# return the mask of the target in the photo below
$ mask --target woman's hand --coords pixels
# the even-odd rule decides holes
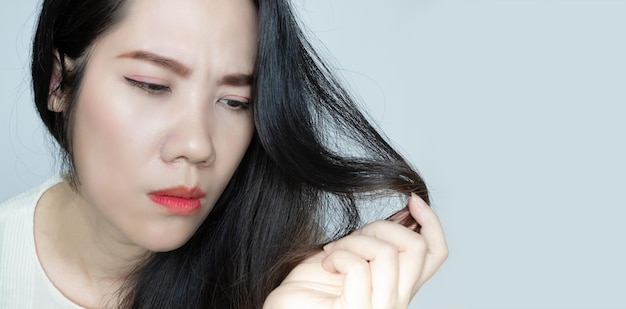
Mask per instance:
[[[299,308],[330,308],[359,309],[406,308],[412,298],[419,289],[438,269],[445,260],[448,252],[441,225],[436,215],[426,203],[414,194],[409,201],[409,212],[421,226],[421,231],[417,233],[399,224],[388,221],[379,221],[369,224],[349,235],[325,246],[324,250],[305,260],[293,269],[281,284],[267,298],[264,305],[265,309]]]

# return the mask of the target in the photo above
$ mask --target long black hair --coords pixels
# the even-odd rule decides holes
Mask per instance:
[[[259,37],[252,100],[256,131],[248,150],[230,182],[205,221],[186,244],[172,251],[155,253],[142,262],[126,280],[119,294],[119,306],[126,308],[260,308],[268,294],[277,287],[295,265],[320,248],[323,243],[342,237],[357,228],[361,220],[358,201],[392,193],[415,193],[428,202],[427,188],[418,173],[385,140],[370,124],[347,93],[313,49],[301,31],[287,0],[255,0],[259,17]],[[72,175],[71,129],[73,106],[90,47],[97,38],[114,26],[124,14],[124,0],[44,0],[33,47],[32,75],[35,101],[42,120],[63,150]],[[47,107],[55,50],[63,63],[64,56],[77,61],[72,68],[64,68],[58,89],[67,95],[64,102],[68,106],[63,113],[50,112]],[[333,220],[332,228],[321,221]]]

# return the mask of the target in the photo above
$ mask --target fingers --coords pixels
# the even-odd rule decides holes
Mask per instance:
[[[369,224],[349,235],[328,245],[324,249],[329,255],[323,260],[323,266],[327,271],[345,274],[344,291],[344,296],[350,303],[365,299],[374,308],[399,308],[407,306],[411,299],[419,289],[439,268],[447,257],[448,251],[441,224],[437,216],[429,206],[416,195],[412,195],[408,206],[410,214],[421,227],[419,234],[399,224],[387,221],[379,221]],[[370,307],[365,305],[355,307],[360,308]]]
[[[416,286],[416,290],[436,272],[446,259],[448,255],[448,250],[441,224],[437,216],[431,208],[418,196],[413,194],[409,202],[409,209],[411,214],[422,227],[420,232],[427,244],[427,252],[424,263],[424,266]]]
[[[417,291],[416,287],[422,274],[428,249],[426,240],[423,236],[398,224],[386,221],[378,221],[365,226],[353,234],[374,238],[387,243],[395,247],[398,253],[396,262],[398,266],[398,277],[395,284],[397,287],[397,299],[398,307],[406,307],[414,295]]]
[[[330,246],[325,247],[325,250],[333,253],[337,251],[346,251],[350,252],[362,260],[367,267],[366,271],[371,273],[371,286],[368,287],[371,291],[372,308],[386,308],[396,303],[398,293],[397,289],[399,272],[398,255],[398,248],[388,242],[368,236],[360,235],[350,235],[334,243]]]
[[[372,288],[371,285],[372,279],[371,277],[370,266],[367,261],[353,252],[341,249],[334,250],[322,260],[322,267],[329,272],[344,274],[344,278],[342,296],[344,304],[346,308],[372,308],[370,301]]]

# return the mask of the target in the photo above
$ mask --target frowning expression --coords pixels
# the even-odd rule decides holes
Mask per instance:
[[[254,129],[251,111],[251,80],[256,52],[257,19],[255,6],[248,0],[129,0],[122,20],[94,43],[91,48],[74,115],[73,134],[73,155],[81,195],[87,203],[97,226],[118,238],[154,251],[172,250],[183,244],[195,231],[206,217],[226,186],[249,145]]]

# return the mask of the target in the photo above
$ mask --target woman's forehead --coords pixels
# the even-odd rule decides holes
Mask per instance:
[[[257,42],[257,18],[256,9],[250,0],[153,0],[147,1],[131,0],[123,18],[115,28],[99,41],[98,45],[107,45],[96,48],[106,48],[116,55],[143,52],[151,52],[167,58],[175,59],[186,67],[192,69],[202,65],[207,65],[212,67],[229,66],[226,70],[246,74],[251,73],[253,69]]]

